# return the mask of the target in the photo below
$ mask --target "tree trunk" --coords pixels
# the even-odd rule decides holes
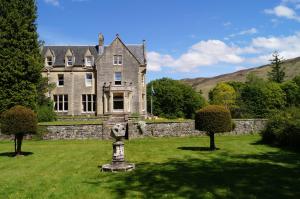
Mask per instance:
[[[16,155],[21,155],[21,149],[23,138],[23,134],[18,134],[17,133],[16,138],[17,143],[15,144],[17,144]]]
[[[214,137],[214,133],[212,132],[209,133],[210,139],[210,150],[215,150],[216,149]]]
[[[16,155],[17,153],[17,143],[16,142],[17,138],[15,137],[18,135],[15,135],[14,138],[14,150]]]

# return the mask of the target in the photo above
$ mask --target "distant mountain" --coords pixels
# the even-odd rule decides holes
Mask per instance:
[[[202,90],[204,97],[208,98],[208,92],[213,88],[214,88],[217,83],[222,82],[235,81],[239,81],[244,82],[246,79],[247,74],[251,72],[255,73],[258,76],[263,78],[267,78],[267,73],[271,70],[271,66],[269,65],[263,65],[263,66],[242,70],[231,73],[221,75],[209,78],[202,78],[204,77],[189,79],[182,79],[181,81],[190,85],[196,90],[198,91]],[[285,73],[286,74],[285,79],[291,79],[298,75],[300,75],[300,57],[296,57],[298,58],[289,59],[284,61],[282,65],[284,67]]]

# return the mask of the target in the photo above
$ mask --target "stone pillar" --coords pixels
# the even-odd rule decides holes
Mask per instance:
[[[114,142],[113,145],[113,157],[112,159],[113,163],[124,162],[125,158],[124,151],[124,143],[121,141],[116,141],[118,142]]]
[[[108,104],[109,108],[109,112],[111,112],[112,114],[113,110],[113,94],[114,93],[110,92],[109,101],[109,106]]]
[[[104,108],[103,114],[104,112],[104,114],[107,113],[107,97],[105,92],[103,96],[104,100],[103,98]]]
[[[124,112],[128,112],[128,92],[124,92],[123,94],[123,98],[124,102],[123,101],[124,105]]]

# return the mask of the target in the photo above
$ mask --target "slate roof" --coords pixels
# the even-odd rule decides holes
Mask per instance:
[[[65,65],[64,58],[65,60],[65,55],[68,49],[69,49],[74,53],[75,57],[75,61],[74,65],[84,65],[84,56],[87,50],[88,49],[89,49],[91,53],[95,58],[95,61],[98,56],[98,46],[44,46],[42,50],[42,56],[45,56],[46,53],[49,48],[54,52],[55,58],[55,62],[53,66],[60,66]],[[141,64],[144,64],[144,52],[143,45],[139,45],[135,44],[137,45],[126,45],[129,50],[136,58]],[[108,46],[104,46],[104,52],[107,47]]]

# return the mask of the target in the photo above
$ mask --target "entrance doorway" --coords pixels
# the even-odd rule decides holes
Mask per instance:
[[[124,94],[122,93],[113,93],[113,111],[116,112],[123,112],[124,110]]]

